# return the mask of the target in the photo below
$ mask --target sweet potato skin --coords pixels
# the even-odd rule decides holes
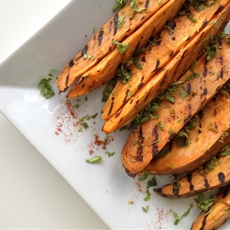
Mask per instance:
[[[131,18],[130,17],[132,10],[130,4],[125,5],[122,9],[118,12],[107,22],[102,26],[88,42],[83,49],[78,52],[65,66],[59,75],[56,82],[58,87],[61,92],[65,91],[79,76],[91,68],[95,65],[107,54],[112,50],[116,48],[112,41],[112,38],[119,42],[122,42],[124,38],[130,35],[134,31],[143,23],[148,20],[151,15],[155,13],[160,7],[170,0],[162,0],[161,4],[157,1],[145,0],[136,4],[139,9],[146,9],[136,14]],[[119,18],[125,16],[126,23],[120,28],[118,28]],[[95,58],[92,60],[84,58],[84,54],[91,55]]]
[[[129,94],[134,95],[138,90],[149,81],[149,79],[154,77],[158,69],[162,68],[187,44],[191,41],[204,26],[209,21],[215,13],[218,14],[220,6],[224,6],[229,2],[225,0],[222,1],[215,2],[215,4],[205,9],[204,11],[198,12],[192,8],[190,13],[197,19],[197,23],[193,23],[186,15],[178,18],[178,17],[173,20],[174,25],[175,23],[174,33],[170,35],[167,29],[162,30],[160,34],[161,40],[160,44],[152,47],[151,45],[147,48],[145,53],[141,54],[139,57],[140,60],[144,60],[142,63],[143,69],[141,70],[137,69],[134,64],[131,67],[132,77],[130,82],[127,84],[122,84],[119,80],[114,89],[103,108],[103,112],[102,117],[105,120],[109,120],[126,102],[130,100]]]
[[[175,134],[175,133],[168,134],[168,139],[161,140],[154,145],[152,145],[158,138],[161,131],[158,126],[159,125],[154,125],[155,123],[154,119],[151,119],[141,125],[142,126],[134,131],[136,132],[131,133],[122,151],[122,160],[125,167],[129,173],[134,175],[141,171],[149,164],[152,159],[164,146]],[[204,99],[200,105],[205,102],[205,94],[202,98]],[[192,56],[187,55],[187,60]],[[228,15],[229,11],[229,7],[226,12]],[[185,119],[187,117],[184,118],[186,122],[190,119]],[[226,20],[225,16],[223,20]],[[132,143],[138,143],[135,145]],[[214,25],[217,26],[217,24]]]
[[[174,183],[163,186],[162,188],[154,189],[157,194],[167,198],[175,199],[178,198],[187,198],[202,192],[209,191],[218,188],[222,187],[230,183],[230,155],[225,156],[221,156],[219,153],[214,161],[213,161],[215,165],[213,169],[207,168],[207,165],[204,165],[183,177],[176,182],[175,183],[180,185],[180,187],[174,187]],[[225,150],[230,151],[230,144],[225,147]],[[229,136],[226,140],[226,142],[230,142]],[[215,152],[212,152],[211,155],[215,155]]]
[[[228,185],[227,187],[221,190],[218,194],[213,205],[211,207],[211,211],[207,214],[206,212],[202,211],[199,215],[194,221],[190,229],[193,230],[201,229],[206,230],[210,230],[217,229],[221,226],[228,220],[230,219],[230,189]]]
[[[118,49],[115,49],[103,58],[98,64],[88,71],[83,74],[73,88],[68,94],[68,98],[73,98],[87,93],[99,87],[113,78],[116,74],[117,69],[119,65],[129,59],[137,49],[141,48],[146,45],[150,37],[156,36],[164,26],[166,22],[172,19],[177,13],[182,6],[185,0],[174,0],[170,1],[164,5],[153,15],[135,31],[126,38],[122,43],[129,46],[125,53],[121,54]]]

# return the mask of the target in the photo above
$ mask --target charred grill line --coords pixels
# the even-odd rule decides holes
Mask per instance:
[[[173,194],[177,196],[178,196],[179,192],[179,189],[178,188],[174,188],[174,186],[173,187]],[[174,185],[176,185],[178,184],[174,183]]]
[[[69,68],[71,68],[74,64],[74,60],[72,59],[69,63]]]
[[[187,181],[188,181],[190,185],[189,189],[191,190],[189,191],[193,191],[194,189],[194,187],[192,183],[192,175],[190,172],[187,176]]]
[[[224,183],[225,181],[225,177],[224,173],[220,172],[218,175],[218,178],[221,183]]]
[[[113,35],[116,35],[118,27],[118,22],[119,24],[118,20],[119,18],[117,13],[114,17],[114,31]]]
[[[102,28],[99,33],[98,36],[98,45],[100,46],[102,43],[104,31],[104,29]]]
[[[160,64],[160,60],[158,58],[156,62],[156,66],[155,69],[151,72],[156,72],[154,71],[158,70]]]
[[[224,6],[220,5],[219,6],[216,12],[214,13],[217,14],[221,11],[221,10],[223,7]]]
[[[188,96],[191,95],[191,84],[189,83],[187,84],[187,88],[186,92]]]
[[[158,129],[158,125],[155,125],[155,127],[153,129],[152,135],[155,137],[153,141],[154,143],[154,141],[158,141],[159,136]],[[159,151],[158,148],[158,144],[153,144],[152,147],[152,154],[153,158]]]
[[[112,101],[109,111],[108,115],[110,115],[110,114],[112,111],[114,103],[114,97],[112,97]]]
[[[138,146],[137,151],[135,159],[138,161],[143,161],[143,146],[144,140],[142,128],[141,126],[138,133],[138,138],[137,136],[138,140],[137,142]]]
[[[205,215],[205,216],[202,222],[202,226],[201,226],[200,230],[205,230],[206,220],[206,219],[208,215]]]
[[[149,5],[149,0],[146,0],[145,5],[146,10],[147,9]]]
[[[229,186],[223,190],[223,197],[221,198],[225,198],[227,195],[230,187]]]
[[[188,107],[189,114],[188,115],[184,120],[184,124],[188,122],[191,118],[192,117],[191,112],[191,110],[192,108],[190,103],[189,102],[187,107]]]
[[[130,91],[128,90],[127,89],[124,100],[123,99],[123,103],[125,103],[127,98]]]
[[[207,178],[204,179],[204,184],[205,188],[209,188],[210,186],[208,182]]]

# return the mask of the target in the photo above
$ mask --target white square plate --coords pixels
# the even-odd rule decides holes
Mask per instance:
[[[95,137],[105,138],[105,134],[100,131],[103,123],[100,117],[100,112],[103,106],[101,101],[103,89],[98,89],[86,96],[88,100],[84,96],[70,101],[73,107],[77,103],[81,104],[78,109],[70,108],[64,95],[59,95],[56,90],[55,96],[48,100],[41,96],[37,85],[41,78],[47,75],[52,68],[61,69],[85,44],[91,35],[94,28],[98,29],[113,15],[112,10],[115,0],[90,0],[86,1],[74,0],[54,18],[2,64],[0,68],[0,110],[40,152],[53,166],[86,201],[105,222],[111,229],[188,229],[199,212],[193,198],[179,200],[170,200],[162,198],[150,191],[152,195],[149,201],[142,200],[146,195],[146,182],[141,183],[127,176],[120,160],[120,153],[123,145],[128,135],[128,131],[116,132],[109,137],[110,142],[105,149],[95,143]],[[88,121],[90,129],[79,131],[79,127],[74,125],[81,117],[98,113],[97,117]],[[188,209],[192,203],[193,207],[189,215],[176,226],[174,225],[173,211],[181,215]],[[102,155],[102,163],[91,165],[85,161],[95,155]],[[166,183],[172,178],[162,177],[158,181],[158,187]],[[147,213],[143,212],[142,208],[147,206],[151,207]],[[117,153],[109,158],[105,151]],[[223,229],[228,229],[230,225],[226,224]],[[55,89],[54,79],[52,83]]]

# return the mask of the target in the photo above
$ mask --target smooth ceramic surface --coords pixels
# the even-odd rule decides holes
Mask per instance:
[[[73,1],[42,29],[36,34],[1,65],[0,72],[0,110],[36,148],[86,201],[106,223],[111,229],[188,229],[199,212],[193,198],[180,200],[170,200],[159,197],[153,193],[149,201],[142,200],[146,195],[146,185],[127,176],[120,160],[120,153],[123,145],[128,135],[127,131],[118,131],[109,137],[110,142],[105,149],[94,141],[97,136],[102,141],[106,136],[100,131],[103,123],[99,115],[103,105],[101,101],[103,89],[99,89],[87,95],[87,101],[85,96],[70,101],[66,101],[65,95],[59,95],[56,89],[56,95],[47,101],[40,94],[37,85],[41,78],[47,75],[52,68],[61,69],[87,41],[92,34],[94,28],[99,29],[112,15],[112,8],[115,1],[89,0],[87,1]],[[95,113],[99,114],[96,118],[87,121],[90,127],[86,130],[79,131],[79,126],[74,125],[85,115],[94,115]],[[194,206],[189,215],[176,226],[174,225],[173,211],[181,215],[189,208],[192,202]],[[102,155],[102,163],[91,165],[85,161],[95,155]],[[158,179],[158,186],[167,183],[172,178],[162,177]],[[151,208],[146,214],[141,208],[147,205]],[[117,153],[109,158],[105,151]],[[72,108],[69,103],[73,105],[79,103],[80,107],[76,109]],[[55,88],[54,79],[52,84]],[[227,223],[224,228],[228,229]]]

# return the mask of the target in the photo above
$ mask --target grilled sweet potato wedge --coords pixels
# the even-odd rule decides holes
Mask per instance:
[[[212,157],[212,159],[205,164],[199,168],[188,174],[177,181],[171,184],[166,185],[161,188],[154,189],[155,192],[160,195],[167,198],[186,198],[197,194],[203,192],[211,190],[222,187],[230,183],[230,144],[227,144],[216,157]],[[230,142],[230,136],[225,140]]]
[[[145,52],[138,57],[141,62],[142,66],[142,70],[138,69],[135,65],[130,65],[130,71],[132,74],[131,81],[124,85],[121,81],[118,81],[114,89],[105,105],[104,105],[102,117],[105,120],[109,120],[112,116],[116,114],[121,107],[131,98],[129,95],[135,95],[136,92],[152,78],[156,77],[156,75],[159,69],[164,67],[167,68],[167,64],[177,53],[194,39],[202,29],[209,25],[211,21],[215,20],[218,14],[224,6],[230,2],[226,0],[214,1],[216,0],[208,0],[207,2],[210,6],[205,8],[203,11],[199,11],[191,7],[188,9],[184,15],[179,14],[175,19],[170,22],[170,31],[168,27],[162,30],[160,34],[157,37],[158,41],[156,46],[149,45]],[[197,21],[195,22],[189,18],[187,12]],[[154,90],[157,91],[158,87]]]
[[[151,101],[160,93],[166,90],[170,83],[177,80],[180,75],[188,68],[193,59],[194,61],[197,55],[209,37],[216,32],[218,24],[210,29],[206,28],[207,30],[202,31],[194,40],[185,47],[186,49],[180,51],[167,65],[167,70],[166,68],[159,70],[155,77],[150,79],[144,86],[140,88],[138,92],[114,115],[107,121],[105,123],[102,130],[106,133],[110,133],[117,129],[122,127],[131,122]],[[215,76],[211,76],[213,66],[209,65],[210,72],[207,71],[207,73],[213,80],[213,82],[209,81],[207,83],[207,88],[211,87],[211,89],[206,96],[207,100],[212,95],[214,91],[224,83],[224,80],[217,76],[217,70]],[[203,70],[199,69],[194,71],[190,70],[179,80],[182,82],[191,75],[192,76],[196,76],[196,72],[199,71],[199,75],[204,78],[206,77],[205,74],[206,64],[204,64],[205,60],[205,56],[200,62],[203,66]],[[164,115],[169,115],[168,110],[164,109],[167,114],[163,113],[160,118],[156,120],[152,119],[152,126],[161,119],[165,123],[165,119]],[[178,103],[179,107],[176,106],[176,110],[180,109],[187,106],[187,100],[181,100],[182,102]],[[221,70],[221,64],[218,58],[214,61],[217,63],[219,74]],[[191,82],[191,84],[196,84],[196,86],[200,84],[198,79]],[[169,138],[167,127],[164,132],[165,138]],[[190,87],[189,83],[183,83],[180,88],[185,87]],[[174,116],[175,119],[171,118],[166,122],[169,123],[174,122],[177,116]],[[184,110],[184,113],[179,115],[184,119],[187,117],[184,116],[188,110]],[[217,22],[221,27],[223,22],[221,20]],[[174,109],[172,105],[167,105],[170,109]],[[178,93],[177,97],[181,98],[181,93]],[[192,99],[200,100],[196,97]],[[201,105],[202,104],[197,104],[200,108]],[[213,83],[217,83],[217,85],[213,85]],[[198,91],[202,91],[202,89],[198,89]],[[191,88],[195,88],[192,85]],[[178,92],[182,92],[179,89]],[[196,92],[199,94],[200,92]],[[193,95],[189,95],[190,97]]]
[[[107,82],[115,76],[118,67],[121,63],[126,61],[132,57],[134,51],[139,49],[143,47],[147,42],[151,36],[156,36],[168,21],[175,17],[175,16],[186,0],[172,0],[164,5],[155,13],[143,24],[135,31],[126,38],[121,44],[128,45],[128,49],[123,53],[120,52],[118,48],[115,49],[107,55],[95,66],[88,71],[83,74],[73,88],[68,94],[68,97],[71,98],[85,94]]]
[[[170,0],[162,0],[160,4],[158,1],[148,1],[150,0],[138,1],[132,0],[129,4],[125,5],[119,12],[106,23],[102,27],[88,42],[85,47],[76,54],[66,65],[60,73],[58,77],[56,82],[58,87],[61,92],[64,91],[80,76],[95,65],[104,57],[115,48],[115,44],[113,44],[112,39],[116,40],[118,42],[122,42],[125,38],[131,34],[145,22],[166,3]],[[120,27],[120,20],[125,19],[125,23]]]
[[[156,111],[158,118],[154,117],[154,111],[149,115],[153,117],[144,123],[132,133],[130,135],[122,151],[122,160],[126,169],[131,174],[136,174],[144,169],[150,162],[154,156],[156,156],[165,145],[179,130],[210,98],[216,91],[220,82],[216,82],[217,88],[213,88],[215,81],[214,79],[224,78],[222,75],[226,75],[226,79],[229,79],[229,71],[227,71],[229,67],[229,63],[228,61],[230,57],[227,51],[226,53],[226,63],[224,60],[222,65],[222,57],[219,59],[217,54],[217,59],[212,59],[213,65],[207,63],[203,66],[203,70],[196,64],[197,71],[201,71],[200,78],[195,78],[182,84],[187,87],[187,84],[194,82],[194,84],[191,88],[186,94],[186,97],[183,99],[181,92],[185,93],[185,90],[181,91],[175,92],[175,107],[166,101],[165,104],[166,108],[160,105],[157,111]],[[191,71],[188,75],[184,77],[182,82],[192,76]],[[226,51],[226,45],[223,41],[224,50],[223,48],[221,52]],[[206,67],[208,68],[207,74],[208,78],[202,75],[206,72]],[[206,90],[206,83],[210,88],[210,95],[208,90]],[[216,66],[216,71],[212,72],[212,67]],[[205,62],[200,62],[202,66]],[[176,103],[179,98],[180,103]],[[211,75],[215,73],[216,77]],[[196,103],[192,103],[194,99]],[[199,88],[201,83],[202,88]],[[219,86],[224,83],[222,82]],[[198,80],[203,78],[203,80]],[[209,79],[210,77],[211,85]],[[190,89],[190,84],[188,88]]]
[[[227,186],[219,192],[215,199],[214,203],[211,207],[209,212],[207,213],[203,211],[198,216],[193,223],[191,227],[191,230],[210,230],[217,229],[221,226],[228,220],[230,219],[230,187],[228,186]]]
[[[164,156],[153,159],[149,165],[147,166],[145,170],[152,174],[179,174],[189,172],[200,166],[212,157],[212,155],[218,152],[222,146],[222,144],[228,135],[230,128],[230,85],[229,81],[212,100],[207,103],[204,110],[200,110],[197,115],[193,117],[177,135],[171,140],[169,152]],[[227,94],[225,96],[221,93]]]

